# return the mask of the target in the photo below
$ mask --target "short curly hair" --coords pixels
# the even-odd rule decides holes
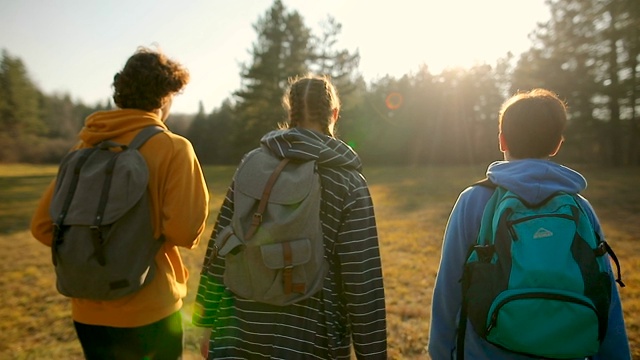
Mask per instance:
[[[154,51],[141,46],[127,61],[123,69],[115,75],[112,85],[114,89],[113,100],[119,108],[137,109],[151,111],[162,108],[169,96],[181,91],[189,81],[190,77],[188,70],[180,64],[167,58],[164,54],[158,51]]]

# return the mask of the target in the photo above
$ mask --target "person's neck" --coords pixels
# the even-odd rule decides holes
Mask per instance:
[[[297,126],[299,126],[301,128],[317,131],[317,132],[324,133],[324,132],[321,126],[317,123],[306,122]]]
[[[507,161],[513,161],[529,159],[544,160],[550,160],[550,158],[549,156],[537,158],[517,158],[512,156],[507,152],[508,153],[504,153],[504,160]]]
[[[317,123],[306,122],[297,126],[300,128],[302,128],[317,131],[317,132],[331,136],[334,136],[326,133],[327,130],[323,128],[324,127]]]

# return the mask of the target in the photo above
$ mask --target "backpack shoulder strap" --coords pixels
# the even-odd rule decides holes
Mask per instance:
[[[113,177],[113,171],[115,167],[118,156],[117,155],[111,158],[107,166],[106,176],[104,181],[97,212],[94,223],[91,229],[94,240],[96,243],[96,255],[98,262],[102,265],[104,265],[106,261],[104,253],[104,249],[102,245],[103,241],[103,235],[100,227],[102,224]],[[127,149],[131,149],[138,150],[150,137],[164,130],[160,127],[154,125],[143,128],[135,137],[127,147]]]
[[[282,159],[269,178],[264,188],[258,207],[256,211],[253,215],[251,225],[245,235],[245,242],[252,238],[262,221],[262,215],[266,209],[269,198],[271,194],[271,191],[278,177],[290,160],[287,158]]]
[[[149,139],[156,134],[165,130],[161,127],[156,125],[152,125],[144,128],[138,133],[128,146],[128,148],[134,149],[138,149]]]
[[[501,196],[505,193],[498,191],[499,186],[491,181],[487,176],[485,178],[475,182],[469,186],[481,186],[489,189],[494,190],[486,205],[482,214],[481,224],[476,241],[471,246],[467,255],[468,259],[474,247],[482,242],[485,245],[489,245],[484,242],[491,237],[490,235],[493,230],[492,221],[496,208]],[[464,352],[468,315],[468,297],[467,290],[463,285],[461,310],[459,315],[456,342],[456,359],[464,360],[465,356]],[[469,275],[465,265],[461,282],[465,283],[469,280],[466,279]]]
[[[494,189],[498,187],[498,185],[494,183],[487,177],[484,178],[484,179],[477,181],[470,186],[481,186],[486,187],[492,189]]]

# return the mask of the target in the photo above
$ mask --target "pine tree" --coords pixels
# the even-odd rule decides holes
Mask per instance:
[[[534,43],[532,48],[523,54],[514,73],[512,90],[536,87],[546,87],[560,94],[570,104],[571,123],[569,134],[574,141],[568,143],[579,145],[574,148],[585,159],[600,155],[605,162],[618,166],[629,162],[632,144],[637,143],[633,126],[637,124],[635,110],[638,106],[637,91],[639,84],[637,73],[639,32],[638,0],[548,0],[551,18],[546,24],[541,24],[532,37]]]
[[[3,99],[0,105],[0,131],[10,137],[15,139],[23,135],[32,134],[40,135],[46,133],[46,127],[41,118],[41,111],[40,107],[42,95],[29,78],[26,68],[23,63],[19,58],[13,57],[5,50],[3,50],[0,65],[0,93]]]
[[[275,128],[286,119],[281,104],[281,100],[288,83],[288,79],[300,75],[304,75],[309,69],[307,62],[312,57],[309,46],[310,34],[310,29],[305,26],[302,17],[295,11],[289,12],[280,0],[276,0],[266,14],[258,20],[254,27],[258,35],[258,39],[253,45],[251,53],[253,58],[249,65],[244,65],[241,72],[242,83],[240,89],[234,93],[237,100],[233,142],[237,157],[252,148],[257,146],[260,138],[264,133]]]

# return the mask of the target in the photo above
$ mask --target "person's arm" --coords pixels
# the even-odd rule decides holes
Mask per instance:
[[[341,227],[338,236],[335,247],[335,252],[339,258],[341,275],[352,334],[354,350],[358,359],[387,359],[386,318],[385,301],[377,231],[372,201],[367,187],[364,183],[360,188],[356,189],[351,199],[347,201]]]
[[[166,168],[164,195],[162,202],[162,227],[161,231],[167,242],[190,249],[197,245],[205,228],[208,212],[209,192],[200,165],[191,144],[184,138],[173,139],[174,150]]]
[[[50,214],[49,209],[55,185],[55,177],[49,185],[41,197],[39,201],[31,221],[30,228],[33,237],[42,243],[48,246],[52,246],[53,236],[53,221]]]
[[[450,215],[445,231],[439,268],[435,282],[432,301],[428,350],[431,358],[435,360],[452,359],[456,346],[458,322],[458,315],[461,308],[462,298],[461,279],[469,248],[476,240],[480,225],[482,212],[491,192],[486,189],[475,187],[466,190],[459,196]],[[484,192],[483,196],[475,195],[480,192]]]
[[[625,360],[631,359],[631,355],[628,338],[624,321],[622,306],[617,283],[615,282],[615,278],[611,268],[611,263],[609,262],[609,271],[611,278],[611,304],[609,310],[608,323],[607,332],[597,355],[593,358],[594,360],[617,359]],[[606,239],[596,214],[589,202],[585,199],[581,198],[583,206],[596,232],[600,235],[601,239]]]
[[[592,358],[595,360],[616,359],[625,360],[631,360],[631,354],[623,316],[621,301],[618,290],[618,286],[613,277],[611,272],[612,281],[611,306],[610,304],[607,332],[597,355]]]
[[[212,327],[220,304],[220,300],[225,290],[223,281],[224,263],[224,257],[214,256],[214,248],[215,238],[222,229],[231,223],[234,207],[233,200],[233,183],[228,190],[215,223],[214,230],[209,241],[204,259],[198,288],[195,300],[195,306],[192,318],[193,326],[210,328]]]

